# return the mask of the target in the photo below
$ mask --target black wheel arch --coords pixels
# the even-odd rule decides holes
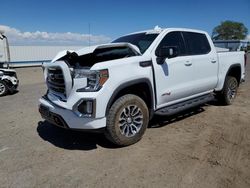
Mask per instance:
[[[149,79],[147,78],[142,78],[138,79],[126,82],[121,85],[117,88],[116,88],[108,102],[105,114],[107,117],[109,110],[114,102],[120,97],[126,94],[134,94],[140,97],[144,100],[147,105],[149,109],[150,119],[153,115],[155,102],[154,98],[154,94],[152,85]]]
[[[232,76],[236,78],[239,86],[240,83],[241,81],[241,74],[242,70],[241,69],[241,65],[239,64],[233,64],[235,65],[231,65],[228,70],[225,78],[229,76]]]

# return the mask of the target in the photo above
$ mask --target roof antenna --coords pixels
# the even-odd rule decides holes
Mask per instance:
[[[157,25],[154,27],[154,30],[160,31],[162,28]]]

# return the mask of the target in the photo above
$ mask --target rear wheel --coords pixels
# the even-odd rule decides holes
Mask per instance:
[[[7,94],[8,90],[8,88],[5,82],[1,80],[0,81],[0,96],[3,96]]]
[[[221,92],[220,94],[219,92],[219,97],[218,95],[220,101],[225,105],[231,105],[236,97],[238,86],[238,82],[236,78],[235,77],[227,76],[225,80],[224,86],[222,91]]]
[[[139,141],[142,137],[147,127],[149,119],[149,114],[147,106],[143,100],[139,96],[128,94],[123,96],[116,100],[109,111],[107,119],[107,128],[105,132],[105,136],[112,142],[117,145],[121,146],[125,146],[133,144]]]

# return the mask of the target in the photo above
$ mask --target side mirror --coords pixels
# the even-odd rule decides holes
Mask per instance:
[[[178,56],[178,48],[175,46],[164,46],[162,47],[156,51],[156,56],[160,58],[172,58]]]
[[[4,74],[1,70],[0,72],[0,76],[1,78]]]

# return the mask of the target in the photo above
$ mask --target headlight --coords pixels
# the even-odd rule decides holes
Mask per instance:
[[[92,92],[100,90],[106,81],[108,80],[109,76],[108,71],[107,69],[95,71],[96,70],[89,70],[79,69],[75,69],[74,72],[74,78],[87,78],[87,86],[84,88],[78,89],[77,92]]]

